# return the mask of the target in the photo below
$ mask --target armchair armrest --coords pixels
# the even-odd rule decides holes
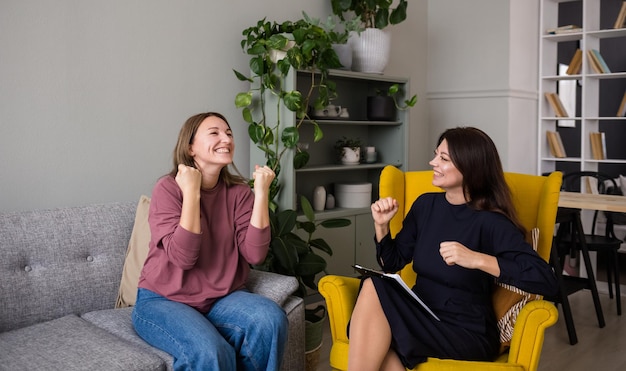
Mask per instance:
[[[522,308],[516,320],[509,354],[508,363],[519,364],[524,365],[526,370],[536,370],[538,365],[543,345],[546,327],[547,328],[555,324],[558,318],[558,311],[553,303],[543,300],[536,300],[528,303]]]

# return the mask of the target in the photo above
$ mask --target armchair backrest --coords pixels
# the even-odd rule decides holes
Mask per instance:
[[[530,232],[535,227],[539,229],[539,238],[537,248],[538,254],[548,262],[551,248],[562,178],[562,172],[554,172],[546,176],[541,176],[506,172],[505,178],[511,190],[514,206],[521,222],[527,230],[527,240],[531,243]],[[390,223],[391,235],[395,236],[401,228],[403,220],[416,198],[420,195],[427,192],[440,192],[444,190],[432,185],[433,170],[404,172],[393,166],[386,166],[381,173],[379,188],[379,197],[394,197],[399,202],[399,210]],[[416,276],[409,263],[400,273],[404,281],[411,285],[415,282]]]

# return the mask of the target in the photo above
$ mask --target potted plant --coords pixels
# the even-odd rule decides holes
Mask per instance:
[[[358,35],[353,35],[350,40],[353,51],[353,70],[374,73],[382,73],[388,62],[390,49],[390,36],[384,29],[389,25],[399,24],[406,19],[406,12],[408,4],[407,0],[400,0],[395,8],[390,7],[393,2],[389,0],[331,0],[332,12],[344,21],[347,17],[355,17],[360,19],[365,30]]]
[[[352,48],[348,41],[352,32],[359,34],[363,29],[362,23],[359,18],[355,18],[347,20],[343,20],[335,15],[329,15],[324,23],[319,18],[311,18],[303,11],[303,16],[306,21],[322,28],[326,31],[333,42],[332,46],[338,56],[339,60],[342,65],[342,69],[350,70],[352,65]]]
[[[367,97],[367,116],[368,120],[377,121],[393,121],[396,117],[396,110],[405,110],[415,105],[417,101],[417,96],[413,95],[410,99],[406,99],[402,102],[398,102],[397,94],[401,92],[400,86],[397,84],[392,84],[387,90],[377,89],[377,95]]]
[[[352,165],[360,163],[360,152],[361,142],[359,138],[348,138],[344,136],[336,141],[334,146],[335,150],[340,162],[345,165]]]
[[[236,94],[235,107],[241,108],[244,121],[248,123],[248,133],[251,140],[265,156],[266,164],[274,170],[276,177],[270,188],[270,208],[271,240],[268,254],[264,262],[254,268],[297,277],[299,284],[297,295],[305,298],[308,288],[317,291],[315,276],[326,270],[326,260],[313,251],[320,250],[332,256],[332,249],[323,239],[312,238],[318,227],[331,228],[344,227],[351,224],[350,219],[338,218],[316,222],[315,215],[308,199],[301,197],[300,204],[306,220],[301,222],[295,209],[279,210],[277,200],[280,190],[280,170],[286,154],[293,155],[293,168],[302,168],[309,161],[309,155],[305,146],[298,146],[300,139],[299,128],[305,124],[313,125],[313,141],[318,142],[324,135],[316,121],[307,115],[310,104],[316,109],[324,109],[336,95],[334,83],[328,80],[328,69],[342,67],[332,46],[333,38],[323,29],[305,20],[287,21],[282,23],[270,22],[264,18],[243,31],[242,49],[250,56],[250,76],[234,70],[237,79],[250,82],[250,90]],[[311,87],[307,91],[285,90],[285,82],[291,70],[307,71],[311,77]],[[307,326],[306,337],[321,339],[319,326]],[[324,319],[316,314],[316,310],[306,310],[307,323],[319,322]],[[295,115],[296,125],[285,125],[280,119],[287,114]],[[314,351],[320,347],[316,346],[306,352]],[[276,54],[280,50],[285,54]]]

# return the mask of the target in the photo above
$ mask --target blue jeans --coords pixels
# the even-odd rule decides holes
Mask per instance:
[[[218,300],[207,314],[203,314],[188,305],[172,301],[147,289],[139,288],[136,302],[132,315],[133,324],[138,335],[151,345],[172,355],[174,359],[174,370],[279,370],[287,337],[288,320],[285,313],[280,306],[268,298],[242,290],[236,291]]]

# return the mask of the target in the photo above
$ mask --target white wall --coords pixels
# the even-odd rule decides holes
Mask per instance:
[[[434,142],[445,129],[458,126],[476,126],[488,133],[497,145],[505,170],[527,173],[535,173],[536,144],[537,88],[538,0],[478,0],[470,1],[448,0],[431,0],[428,4],[428,104],[430,143]]]
[[[330,1],[284,0],[179,1],[155,0],[73,0],[2,0],[0,6],[0,212],[26,210],[104,202],[137,200],[141,194],[149,194],[156,179],[170,169],[171,155],[180,126],[192,114],[209,110],[221,111],[228,117],[234,130],[237,146],[235,162],[240,169],[248,169],[249,145],[245,127],[233,102],[237,92],[245,90],[245,85],[235,78],[231,70],[248,71],[247,59],[240,49],[241,31],[265,16],[276,21],[300,19],[302,9],[312,16],[325,18],[330,12]],[[426,62],[426,0],[409,3],[409,20],[393,28],[392,60],[386,74],[409,76],[412,80],[412,90],[421,97],[417,107],[412,110],[410,168],[426,163],[432,146],[425,150],[427,123],[425,91]]]

